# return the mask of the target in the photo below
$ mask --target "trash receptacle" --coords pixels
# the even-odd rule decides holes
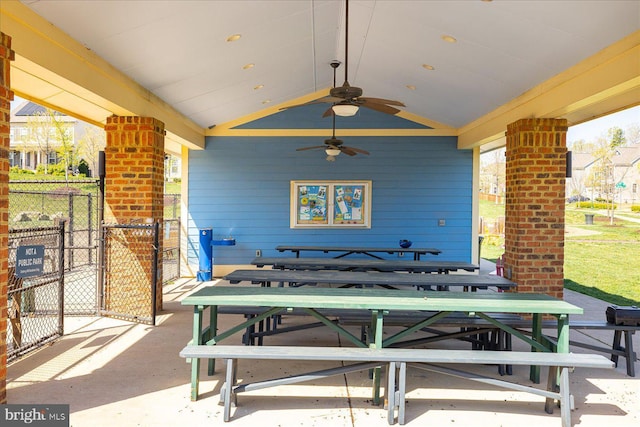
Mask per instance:
[[[590,225],[594,224],[593,223],[594,218],[594,214],[585,214],[585,224]]]
[[[211,227],[206,229],[201,229],[199,234],[199,269],[197,273],[197,281],[210,281],[212,277],[212,248],[211,244],[212,238],[212,231]]]
[[[478,255],[478,265],[480,264],[481,260],[481,249],[484,238],[484,236],[480,235],[479,238]]]

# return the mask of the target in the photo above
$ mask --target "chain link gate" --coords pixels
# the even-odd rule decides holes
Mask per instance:
[[[99,305],[101,315],[120,318],[141,323],[155,325],[158,273],[161,268],[159,256],[159,222],[152,224],[106,224],[101,227],[101,242],[104,264],[102,268],[100,300]]]
[[[7,362],[11,362],[18,357],[63,335],[65,290],[64,283],[64,247],[65,223],[61,222],[58,226],[51,227],[26,228],[9,231],[8,271]]]

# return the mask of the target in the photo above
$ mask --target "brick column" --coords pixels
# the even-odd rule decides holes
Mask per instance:
[[[164,124],[154,118],[142,117],[123,117],[113,116],[108,118],[105,128],[106,134],[105,163],[105,222],[122,224],[159,222],[163,220],[164,202]],[[162,310],[162,232],[160,232],[160,243],[158,261],[158,274],[156,308]],[[137,258],[143,271],[150,273],[151,259]],[[135,242],[128,241],[132,248]]]
[[[7,352],[6,337],[8,314],[7,306],[8,300],[8,209],[9,200],[8,196],[9,184],[10,112],[10,102],[13,98],[13,94],[10,88],[10,64],[14,57],[14,53],[11,49],[11,37],[0,32],[0,404],[7,404],[6,389],[7,363]]]
[[[565,211],[566,144],[567,121],[563,119],[523,119],[508,125],[506,137],[506,180],[505,275],[518,284],[518,292],[545,293],[558,298],[563,298]]]

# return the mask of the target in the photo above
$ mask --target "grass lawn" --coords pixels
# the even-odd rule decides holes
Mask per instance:
[[[616,217],[612,226],[605,212],[577,209],[573,205],[567,205],[565,218],[567,231],[565,243],[565,287],[618,305],[635,305],[640,304],[640,242],[640,223],[628,221]],[[481,251],[482,258],[494,260],[503,253],[503,239],[493,236],[484,239]],[[480,215],[486,219],[503,214],[504,210],[496,210],[495,203],[480,201]],[[585,213],[595,213],[593,225],[585,225]],[[640,219],[640,215],[626,211],[618,214]]]

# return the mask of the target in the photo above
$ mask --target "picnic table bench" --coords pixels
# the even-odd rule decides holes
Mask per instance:
[[[234,270],[222,278],[233,284],[248,282],[269,286],[274,282],[282,284],[287,283],[291,286],[314,285],[322,284],[337,285],[344,287],[360,287],[381,286],[391,289],[403,287],[413,287],[430,290],[457,287],[461,288],[484,289],[495,287],[501,290],[505,290],[518,286],[513,282],[500,276],[486,275],[450,275],[428,274],[405,274],[392,272],[321,271],[260,269],[246,270]]]
[[[371,247],[353,247],[331,246],[315,246],[293,245],[280,245],[275,248],[280,252],[284,252],[289,251],[295,253],[296,257],[300,257],[300,253],[304,251],[329,253],[330,252],[340,252],[335,258],[341,258],[353,254],[361,254],[377,259],[383,259],[374,253],[384,253],[388,254],[405,253],[412,253],[415,260],[419,260],[421,255],[428,254],[437,255],[441,253],[441,250],[434,248],[425,248]]]
[[[545,412],[552,414],[557,400],[561,409],[561,423],[563,427],[571,426],[571,412],[573,401],[570,391],[569,371],[574,368],[613,368],[613,363],[600,355],[559,353],[482,351],[439,349],[369,348],[334,347],[278,346],[260,347],[223,345],[186,345],[179,355],[193,360],[218,358],[226,360],[226,376],[219,397],[224,406],[223,418],[225,422],[231,420],[231,405],[237,406],[237,394],[270,387],[301,382],[328,376],[369,369],[382,365],[387,367],[386,383],[387,419],[389,424],[405,424],[405,397],[407,364],[420,369],[441,373],[518,391],[524,391],[545,397]],[[349,365],[252,383],[237,384],[238,359],[254,359],[358,362]],[[506,362],[517,365],[549,366],[547,386],[545,390],[438,365],[462,364],[469,365],[476,364],[485,365]],[[558,370],[560,380],[557,384]]]
[[[407,345],[423,344],[450,338],[463,338],[467,340],[470,331],[479,334],[488,333],[492,335],[479,341],[471,339],[476,348],[490,348],[498,350],[511,351],[511,335],[495,327],[491,322],[474,316],[452,315],[443,319],[431,327],[422,329],[434,335],[429,337],[417,338],[402,344]],[[633,334],[640,329],[639,325],[619,325],[605,321],[589,320],[583,320],[572,318],[569,322],[570,329],[577,330],[608,330],[614,332],[611,346],[606,346],[591,344],[575,340],[570,340],[568,345],[611,354],[610,358],[617,368],[619,357],[624,357],[626,362],[626,371],[628,376],[635,377],[634,361],[638,360],[633,343]],[[344,311],[338,315],[337,322],[344,325],[362,325],[362,339],[366,340],[365,335],[370,332],[366,329],[369,325],[370,320],[364,313],[356,311]],[[397,311],[386,316],[384,321],[388,325],[409,325],[424,315],[409,311]],[[531,321],[516,315],[503,315],[498,317],[501,322],[521,332],[530,333],[526,328],[531,328]],[[539,326],[543,329],[557,330],[558,325],[556,320],[542,320]],[[542,338],[552,346],[556,344],[556,337],[543,333]],[[499,365],[499,373],[511,374],[511,367],[507,365]],[[453,332],[443,331],[434,327],[441,328],[454,327],[461,328],[461,332]],[[622,339],[624,335],[624,344]]]

